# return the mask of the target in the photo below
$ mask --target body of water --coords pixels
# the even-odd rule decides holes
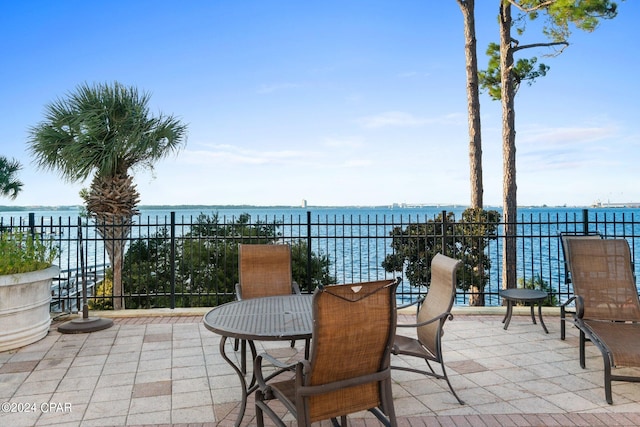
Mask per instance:
[[[217,215],[220,221],[226,223],[234,222],[243,214],[249,214],[252,225],[257,222],[287,224],[278,230],[284,238],[307,237],[307,217],[310,213],[310,230],[313,241],[312,250],[329,257],[332,264],[332,274],[343,284],[386,276],[380,262],[391,252],[389,232],[396,225],[427,221],[447,210],[459,219],[466,206],[390,206],[368,207],[264,207],[242,206],[227,207],[215,206],[141,206],[139,215],[135,217],[131,238],[152,236],[162,224],[169,224],[171,213],[175,212],[177,235],[185,233],[200,214]],[[562,259],[557,237],[560,231],[582,231],[584,207],[520,207],[518,215],[518,234],[521,238],[518,250],[518,277],[525,279],[539,276],[562,294],[568,294],[568,290],[564,288]],[[607,237],[624,237],[629,239],[635,255],[636,239],[640,239],[640,226],[637,221],[640,208],[587,208],[590,231],[596,229]],[[35,223],[46,229],[48,224],[77,225],[80,212],[79,207],[61,207],[53,209],[32,209],[0,211],[0,225],[27,224],[30,211],[35,214]],[[75,236],[56,236],[63,252],[60,265],[63,270],[76,268],[78,261]],[[501,262],[499,254],[501,243],[499,239],[490,243],[488,251],[492,261],[488,291],[495,293],[500,288]],[[85,230],[87,265],[96,264],[96,259],[101,259],[102,244],[94,229],[90,227]],[[495,295],[487,304],[499,303]],[[463,296],[457,303],[463,306],[466,302]],[[500,211],[500,207],[486,207]],[[638,264],[640,257],[633,256]]]

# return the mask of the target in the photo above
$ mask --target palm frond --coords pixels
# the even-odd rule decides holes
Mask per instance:
[[[3,156],[0,156],[0,196],[8,197],[11,199],[15,199],[23,187],[23,183],[17,179],[16,173],[23,167],[18,161],[14,159],[10,160]]]
[[[121,175],[138,165],[150,166],[156,161],[179,150],[185,141],[186,126],[173,116],[151,117],[148,106],[151,95],[116,82],[112,84],[81,85],[64,99],[59,99],[46,106],[45,120],[30,130],[29,149],[35,158],[38,167],[57,171],[68,181],[83,181],[94,173],[103,177]]]

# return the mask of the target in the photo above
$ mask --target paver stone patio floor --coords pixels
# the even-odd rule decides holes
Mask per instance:
[[[0,426],[232,426],[238,412],[240,397],[239,378],[219,354],[220,337],[204,328],[201,314],[175,315],[149,312],[114,318],[114,326],[102,331],[85,334],[60,334],[56,328],[59,322],[54,322],[47,337],[38,342],[16,350],[0,352]],[[581,369],[578,360],[578,331],[569,326],[566,342],[560,340],[558,315],[545,315],[548,335],[527,316],[514,315],[508,330],[502,329],[502,314],[482,315],[464,311],[446,324],[443,340],[446,363],[452,384],[466,404],[461,406],[449,391],[445,382],[402,371],[393,371],[393,393],[399,426],[597,426],[640,425],[640,383],[613,382],[613,405],[606,404],[603,385],[602,356],[593,345],[587,344],[587,369]],[[267,351],[286,360],[302,356],[302,343],[292,350],[287,342],[259,342],[258,351]],[[349,417],[352,426],[380,426],[371,414],[364,412]],[[250,397],[242,426],[256,426],[253,401]],[[394,357],[394,364],[420,361]],[[401,314],[398,322],[410,322],[413,316]]]

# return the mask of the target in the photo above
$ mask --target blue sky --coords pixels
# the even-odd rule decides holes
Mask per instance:
[[[21,161],[24,189],[16,200],[0,199],[2,205],[80,205],[79,190],[89,183],[69,183],[53,172],[37,170],[25,149],[29,129],[43,119],[44,106],[74,90],[79,84],[117,81],[151,93],[151,112],[176,115],[189,126],[187,145],[178,154],[158,163],[154,171],[134,170],[142,204],[220,204],[299,205],[303,198],[311,205],[466,204],[470,202],[464,48],[462,16],[455,0],[341,1],[306,2],[257,0],[235,1],[4,1],[0,21],[3,65],[0,69],[0,154]],[[522,86],[516,98],[518,205],[589,205],[598,200],[615,202],[640,201],[639,169],[640,149],[640,87],[635,50],[640,1],[619,2],[619,17],[602,23],[594,33],[574,32],[571,45],[557,58],[542,58],[546,51],[529,51],[552,69],[532,86]],[[501,105],[484,94],[481,99],[485,205],[502,205]],[[478,54],[482,69],[486,65],[486,44],[498,40],[497,0],[480,0],[476,6]],[[520,44],[544,41],[532,26]]]

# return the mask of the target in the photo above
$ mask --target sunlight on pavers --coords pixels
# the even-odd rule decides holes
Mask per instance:
[[[51,402],[68,403],[71,409],[68,413],[42,410],[18,413],[4,412],[1,425],[21,426],[60,425],[79,426],[181,424],[231,425],[236,416],[241,395],[238,375],[219,355],[220,338],[202,326],[201,317],[195,316],[190,321],[155,323],[151,317],[147,323],[117,319],[111,329],[82,335],[61,335],[53,328],[45,339],[21,349],[0,353],[0,398],[3,402],[47,404]],[[460,406],[443,381],[403,371],[392,371],[396,415],[405,419],[440,417],[444,423],[463,416],[467,423],[474,416],[491,416],[492,421],[511,415],[532,414],[537,422],[559,414],[570,418],[585,413],[612,415],[611,425],[623,425],[640,412],[640,384],[613,382],[614,405],[608,405],[604,398],[602,362],[599,352],[591,346],[587,348],[587,369],[581,369],[578,362],[577,332],[569,327],[567,341],[560,341],[558,320],[548,316],[549,335],[545,334],[525,316],[515,316],[508,331],[503,331],[500,316],[458,315],[446,326],[443,340],[445,361],[452,384],[466,404]],[[259,352],[267,351],[284,360],[301,356],[303,342],[291,349],[288,342],[257,343]],[[250,397],[243,425],[255,425],[253,401]],[[393,356],[393,364],[416,365],[421,361]],[[240,355],[230,348],[226,352],[239,363]],[[363,413],[354,417],[370,419],[371,415]]]

